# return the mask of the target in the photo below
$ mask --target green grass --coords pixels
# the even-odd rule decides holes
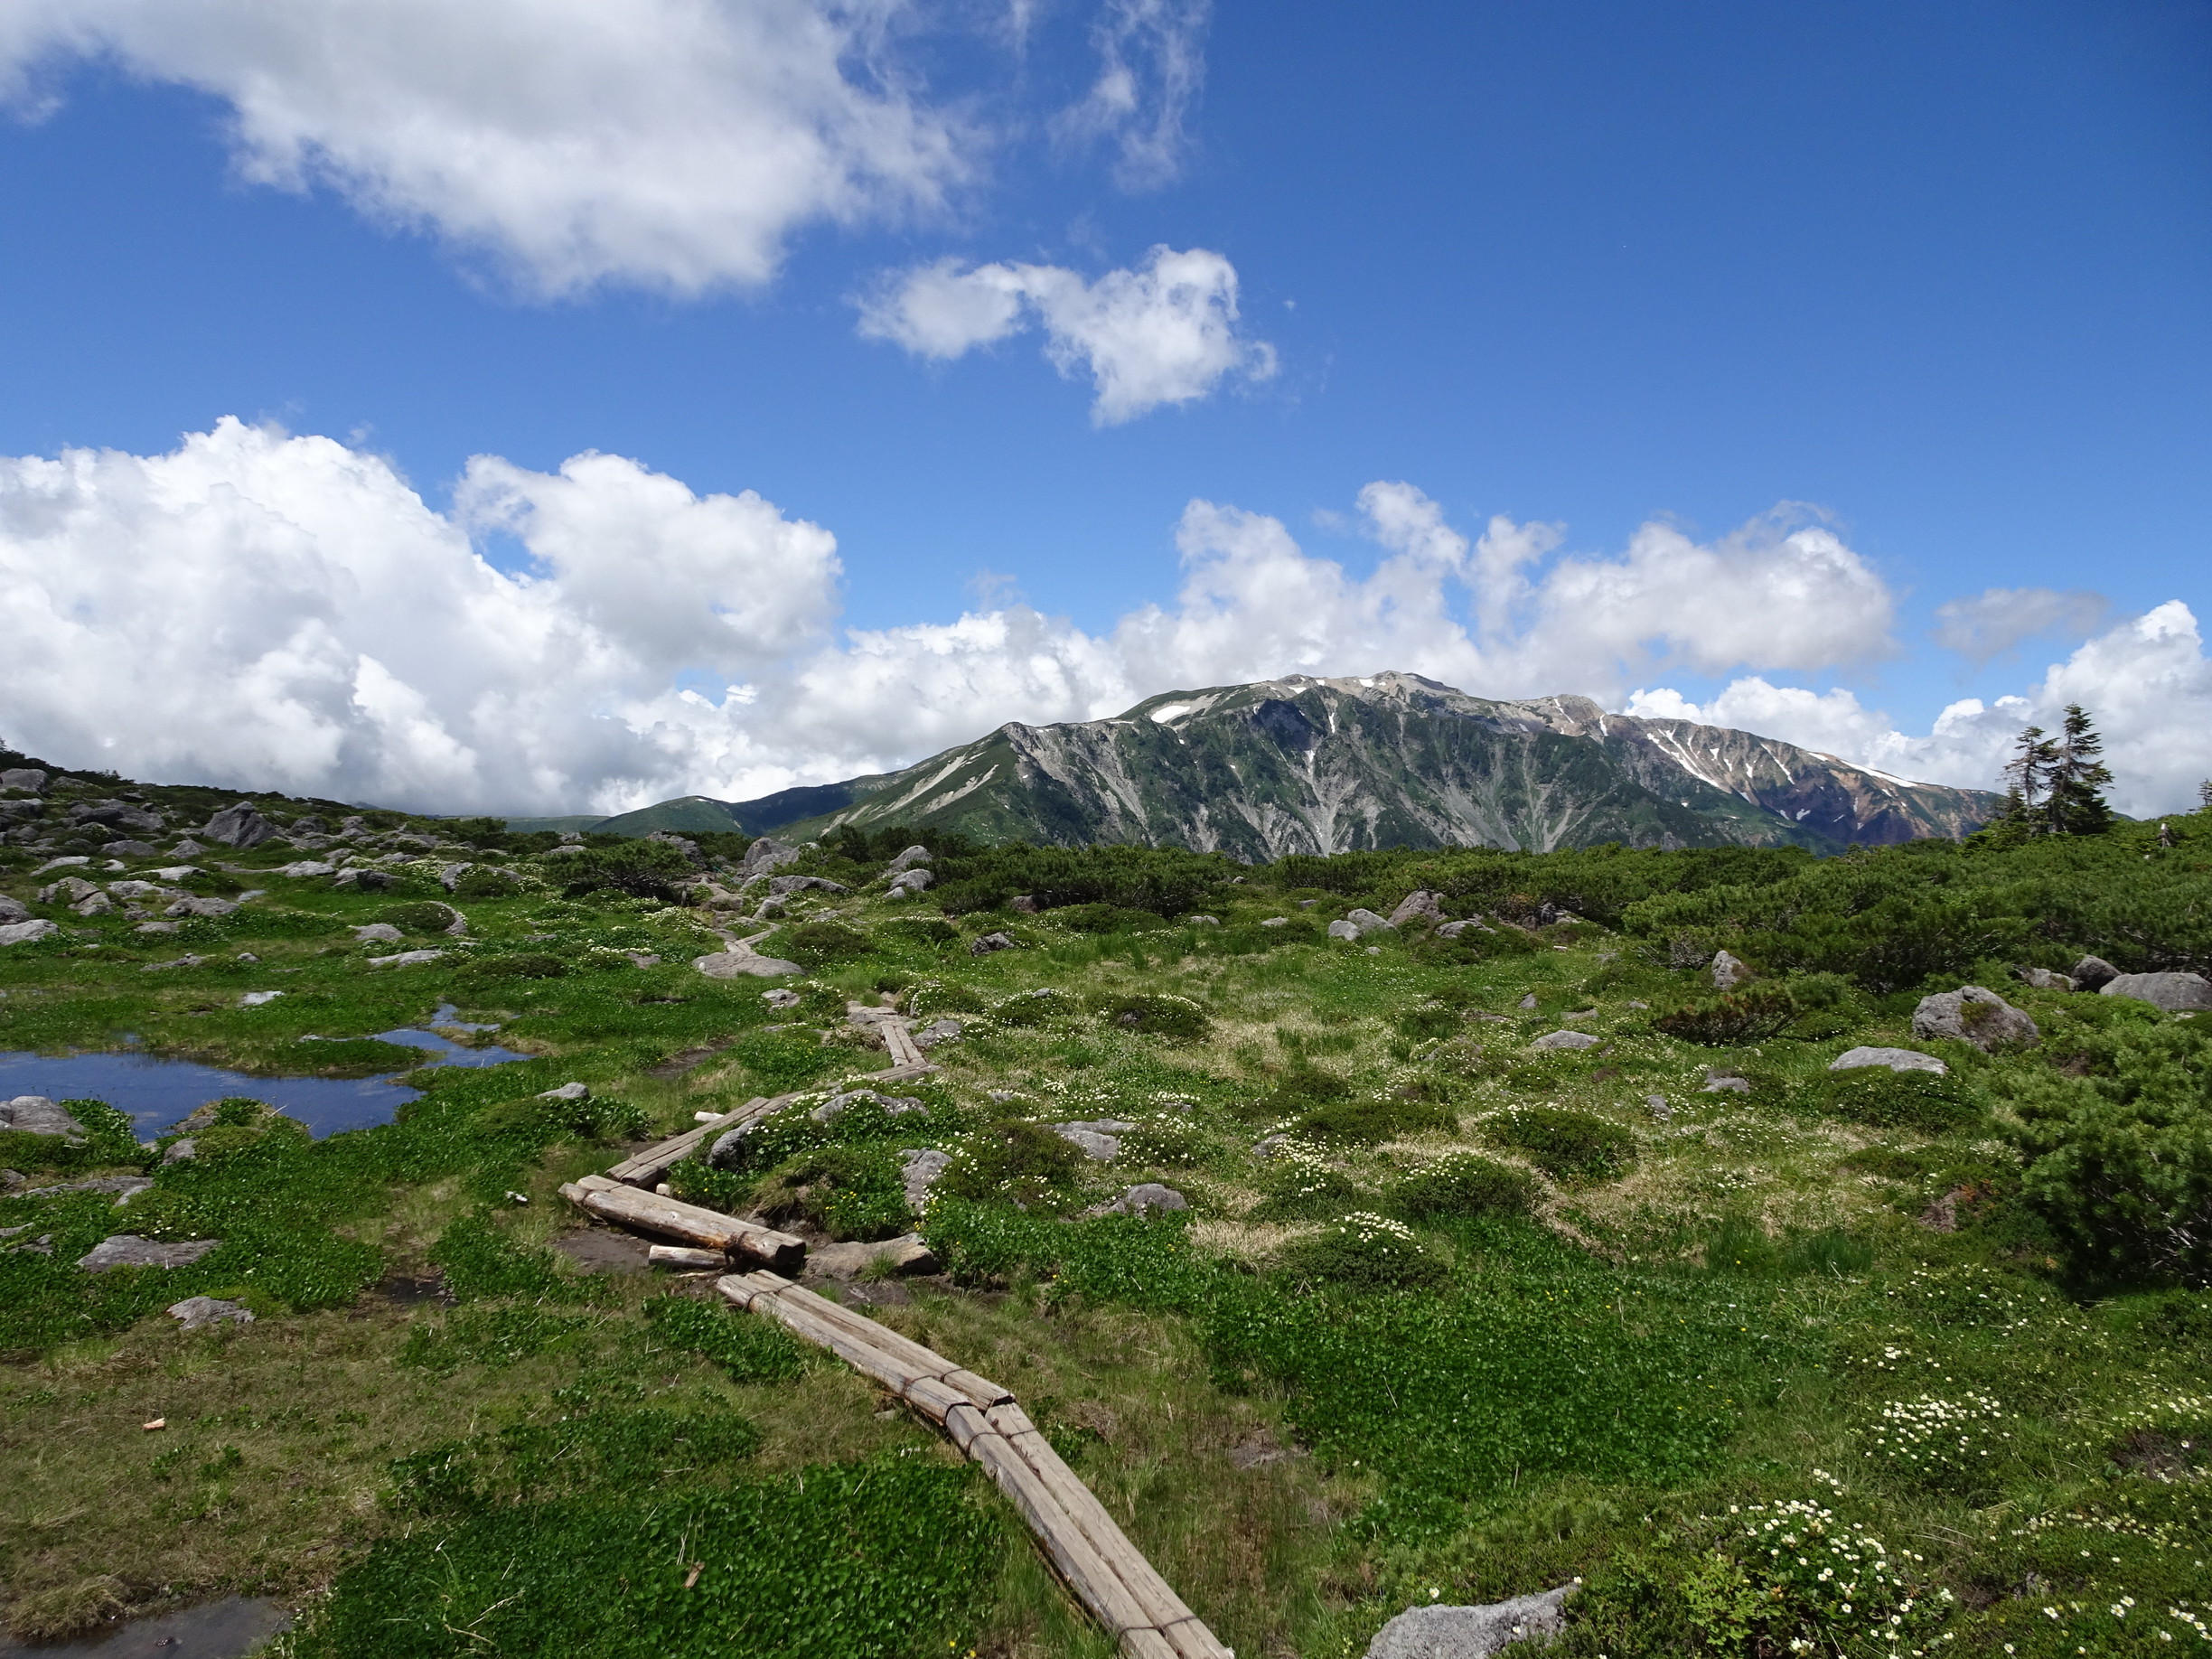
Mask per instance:
[[[1,1198],[0,1367],[0,1538],[8,1617],[25,1633],[239,1589],[314,1598],[297,1654],[943,1652],[1103,1659],[1108,1647],[1054,1584],[990,1487],[869,1384],[777,1327],[633,1270],[585,1275],[552,1244],[580,1223],[556,1188],[708,1111],[801,1089],[730,1172],[680,1167],[679,1192],[839,1237],[921,1229],[947,1271],[873,1314],[1010,1387],[1172,1583],[1240,1653],[1351,1654],[1404,1606],[1496,1598],[1582,1577],[1564,1654],[2057,1654],[2184,1651],[2207,1607],[2212,1308],[2198,1262],[2212,1031],[2136,1004],[2020,988],[2007,961],[2202,965],[2211,823],[2162,852],[2126,826],[2095,847],[1910,848],[1817,863],[1793,853],[1371,854],[1247,870],[1184,855],[948,853],[943,910],[867,896],[876,869],[833,848],[803,864],[855,893],[799,898],[787,933],[814,968],[792,1009],[690,971],[709,920],[647,891],[668,874],[607,853],[580,892],[511,837],[522,880],[459,895],[466,938],[421,933],[448,895],[401,866],[394,892],[355,895],[275,876],[282,848],[231,859],[269,898],[162,938],[107,917],[0,958],[0,1047],[144,1047],[263,1074],[383,1067],[375,1036],[452,999],[524,1063],[415,1073],[427,1092],[392,1125],[316,1140],[252,1111],[206,1133],[197,1160],[158,1167],[115,1117],[86,1108],[87,1146],[9,1135],[0,1160],[36,1182],[151,1168],[156,1185],[119,1212],[104,1195]],[[855,1045],[843,1006],[889,989],[970,1023],[911,1113],[811,1111],[889,1057]],[[1316,923],[1420,886],[1531,926],[1459,950],[1414,933],[1345,947]],[[1970,979],[2035,1017],[2044,1042],[2000,1055],[1910,1036],[1917,995]],[[194,1267],[82,1274],[75,1258],[118,1231],[224,1243]],[[374,970],[349,928],[392,914],[448,956],[432,968]],[[1723,942],[1786,997],[1720,1008],[1700,965]],[[1855,1045],[1928,1048],[1947,1078],[1826,1071]],[[956,1158],[923,1217],[904,1214],[896,1155],[930,1146]],[[185,1336],[161,1310],[193,1293],[242,1300],[257,1322]],[[1111,1164],[1086,1158],[1048,1126],[1111,1117],[1135,1124]],[[1141,1219],[1091,1213],[1144,1179],[1184,1192],[1189,1210]],[[1567,1015],[1600,1043],[1574,1054],[1529,1049]],[[1821,1579],[1874,1539],[1894,1572]],[[0,887],[27,898],[29,859],[6,850]],[[1032,915],[993,908],[1023,891],[1067,903]],[[573,1109],[535,1096],[575,1079],[593,1096]],[[969,940],[1003,930],[1021,946],[977,959]],[[1536,927],[1546,901],[1592,923]]]

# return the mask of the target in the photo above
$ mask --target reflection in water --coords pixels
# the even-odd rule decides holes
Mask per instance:
[[[421,1092],[394,1081],[397,1073],[366,1079],[268,1078],[128,1051],[53,1055],[0,1052],[0,1100],[30,1093],[56,1100],[98,1099],[127,1113],[144,1137],[165,1129],[210,1101],[240,1095],[260,1100],[305,1125],[315,1137],[389,1122],[400,1106],[420,1097]],[[473,1067],[496,1065],[527,1057],[497,1045],[466,1047],[431,1029],[406,1028],[376,1034],[384,1041],[425,1051],[424,1064]],[[472,1033],[498,1028],[458,1022],[449,1003],[433,1011],[427,1025]]]

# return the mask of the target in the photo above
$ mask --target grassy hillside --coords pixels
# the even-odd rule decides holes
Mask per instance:
[[[1354,854],[1247,868],[1210,854],[943,846],[927,893],[886,896],[902,827],[837,839],[787,870],[834,879],[755,923],[700,903],[736,880],[661,842],[548,852],[551,839],[392,818],[315,849],[389,876],[382,893],[278,873],[299,847],[197,856],[207,889],[263,894],[166,935],[38,898],[71,801],[123,786],[97,779],[49,795],[50,847],[0,850],[0,888],[61,931],[0,952],[0,1049],[143,1048],[272,1074],[451,1003],[526,1063],[415,1073],[426,1092],[393,1124],[317,1141],[241,1102],[173,1165],[86,1105],[87,1143],[0,1135],[0,1160],[34,1186],[148,1168],[155,1185],[120,1211],[100,1192],[1,1197],[0,1542],[7,1616],[26,1635],[239,1589],[303,1599],[303,1656],[501,1653],[1104,1655],[986,1482],[844,1368],[641,1268],[586,1272],[558,1184],[754,1094],[828,1088],[888,1063],[844,1017],[849,998],[963,1021],[914,1114],[811,1120],[807,1093],[736,1169],[679,1168],[678,1189],[830,1239],[906,1227],[897,1152],[935,1146],[954,1160],[918,1222],[947,1271],[841,1293],[1015,1391],[1168,1579],[1240,1654],[1345,1655],[1408,1605],[1490,1600],[1581,1577],[1567,1655],[2170,1653],[2207,1647],[2212,1412],[2212,1017],[2020,983],[2013,967],[2212,971],[2212,816],[2020,847],[1929,842],[1818,862],[1799,849]],[[1923,994],[1987,985],[2037,1021],[2039,1043],[1994,1051],[1911,1032]],[[689,967],[731,924],[807,968],[792,1008]],[[194,1266],[82,1273],[75,1259],[115,1233],[224,1241]],[[1444,939],[1426,922],[1338,941],[1326,924],[1420,890],[1485,925]],[[1942,1079],[1826,1069],[1861,1044],[1940,1055]],[[258,1320],[184,1335],[161,1309],[196,1293],[241,1300]],[[1092,1212],[1141,1180],[1182,1192],[1189,1210],[1144,1220]],[[1124,1122],[1101,1162],[1048,1126]],[[1724,948],[1757,976],[1723,996],[1706,965]],[[417,946],[444,955],[412,967],[368,961]],[[576,1079],[587,1102],[536,1098]]]

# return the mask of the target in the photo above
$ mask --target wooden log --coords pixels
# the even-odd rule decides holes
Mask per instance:
[[[616,1184],[589,1187],[576,1182],[562,1188],[563,1195],[594,1214],[643,1231],[661,1233],[702,1248],[733,1252],[787,1270],[795,1270],[803,1260],[806,1246],[801,1239],[752,1223],[670,1198],[647,1194]]]
[[[910,1023],[903,1019],[887,1019],[881,1022],[879,1027],[886,1040],[886,1046],[897,1066],[918,1066],[925,1064],[924,1056],[914,1040]]]
[[[726,1268],[729,1264],[725,1252],[691,1247],[654,1244],[648,1249],[648,1261],[653,1265],[705,1270]]]
[[[981,1433],[975,1438],[968,1450],[1021,1513],[1039,1538],[1054,1565],[1089,1613],[1118,1638],[1126,1631],[1151,1626],[1144,1610],[1107,1561],[1092,1547],[1049,1489],[1005,1438],[995,1433]]]
[[[701,1145],[736,1127],[767,1115],[797,1098],[792,1093],[775,1097],[756,1097],[732,1111],[653,1146],[612,1167],[606,1173],[612,1178],[623,1184],[650,1188],[658,1183],[668,1168],[689,1156]]]

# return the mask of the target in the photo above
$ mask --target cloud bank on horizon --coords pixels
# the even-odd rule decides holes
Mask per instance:
[[[380,455],[229,418],[160,456],[81,448],[0,463],[0,690],[9,741],[66,764],[455,811],[613,811],[686,792],[737,799],[904,764],[1004,723],[1094,719],[1161,691],[1276,678],[1408,670],[1490,698],[1580,691],[1625,712],[1740,726],[1918,780],[1987,788],[2019,728],[2080,701],[2106,731],[2123,811],[2181,810],[2212,767],[2212,665],[2189,606],[2175,600],[2100,632],[2013,697],[1953,703],[1925,734],[1906,734],[1846,689],[1817,692],[1772,681],[1878,660],[1896,651],[1894,598],[1879,574],[1817,517],[1785,507],[1710,543],[1652,521],[1609,557],[1564,552],[1561,527],[1494,518],[1472,539],[1411,483],[1377,481],[1359,494],[1360,521],[1382,555],[1365,576],[1302,549],[1279,518],[1193,500],[1176,528],[1185,576],[1173,601],[1139,605],[1097,633],[1016,603],[881,629],[841,631],[835,537],[751,493],[704,495],[629,458],[585,453],[544,473],[489,455],[471,460],[447,511],[434,510]],[[1958,603],[1987,630],[2079,599],[1998,589]],[[479,546],[489,532],[512,535],[530,556],[523,570],[497,569]],[[1664,682],[1682,672],[1732,680],[1701,705]]]

